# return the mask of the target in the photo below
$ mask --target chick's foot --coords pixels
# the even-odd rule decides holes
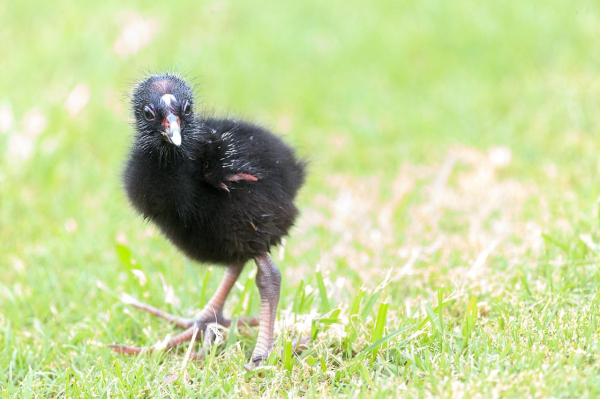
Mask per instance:
[[[185,318],[174,315],[137,300],[127,295],[122,297],[124,301],[133,306],[185,329],[183,332],[173,337],[168,337],[164,340],[152,346],[146,347],[141,347],[129,346],[117,344],[109,345],[116,353],[133,354],[151,353],[154,351],[166,351],[175,347],[183,343],[197,340],[206,335],[208,339],[212,340],[213,336],[207,333],[207,326],[214,323],[226,327],[230,327],[232,322],[230,318],[225,318],[220,311],[212,314],[204,311],[196,318]],[[258,326],[260,320],[256,317],[245,317],[237,320],[237,325]]]

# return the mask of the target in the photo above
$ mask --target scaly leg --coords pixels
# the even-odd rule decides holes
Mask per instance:
[[[205,331],[208,324],[213,323],[217,323],[226,327],[230,326],[231,320],[223,317],[222,312],[223,306],[227,297],[241,273],[243,266],[227,268],[223,278],[218,288],[213,296],[199,314],[194,318],[184,318],[165,312],[147,304],[140,302],[129,296],[123,296],[124,302],[128,303],[137,308],[148,312],[156,316],[164,319],[186,330],[167,341],[158,344],[151,347],[134,347],[122,345],[109,345],[116,353],[137,354],[144,352],[151,352],[155,350],[167,350],[185,342],[191,341],[196,330],[196,339],[201,336],[200,332]],[[238,320],[238,325],[246,325],[255,326],[259,324],[258,319],[253,317],[248,318],[242,318]]]
[[[256,285],[259,291],[261,302],[259,332],[256,345],[253,351],[250,363],[245,368],[251,369],[262,364],[267,358],[273,347],[274,341],[274,325],[276,317],[276,312],[280,295],[281,276],[280,272],[267,253],[255,259],[257,267]]]

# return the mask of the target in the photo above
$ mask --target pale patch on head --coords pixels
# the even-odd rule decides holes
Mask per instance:
[[[152,82],[152,87],[160,92],[166,92],[168,89],[167,84],[169,83],[168,80],[164,79],[159,79],[161,80],[156,80]]]
[[[171,107],[171,104],[177,102],[177,99],[171,94],[166,94],[161,97],[161,101],[165,103],[168,106],[166,107]]]

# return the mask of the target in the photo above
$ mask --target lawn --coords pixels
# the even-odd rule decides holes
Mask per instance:
[[[396,397],[597,397],[600,393],[600,111],[600,5],[597,1],[460,1],[202,2],[45,1],[10,1],[0,8],[0,307],[0,392],[3,397]],[[111,352],[107,344],[152,345],[177,329],[127,306],[118,298],[126,293],[177,314],[191,315],[208,300],[224,271],[216,267],[201,267],[186,259],[129,207],[119,178],[131,139],[127,98],[132,83],[149,71],[174,70],[197,79],[202,110],[256,121],[283,135],[310,163],[310,175],[298,201],[303,214],[285,244],[272,253],[283,274],[276,347],[265,367],[251,373],[244,370],[258,332],[250,328],[226,329],[201,363],[187,359],[188,346],[168,353],[131,357]],[[258,314],[259,300],[254,281],[255,267],[249,263],[225,309],[235,317]],[[293,352],[292,341],[310,336],[309,347]]]

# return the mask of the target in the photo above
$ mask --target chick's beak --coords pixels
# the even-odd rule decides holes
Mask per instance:
[[[172,113],[170,113],[163,119],[163,126],[165,127],[165,131],[163,134],[169,142],[177,146],[180,146],[182,141],[181,136],[180,119]]]

